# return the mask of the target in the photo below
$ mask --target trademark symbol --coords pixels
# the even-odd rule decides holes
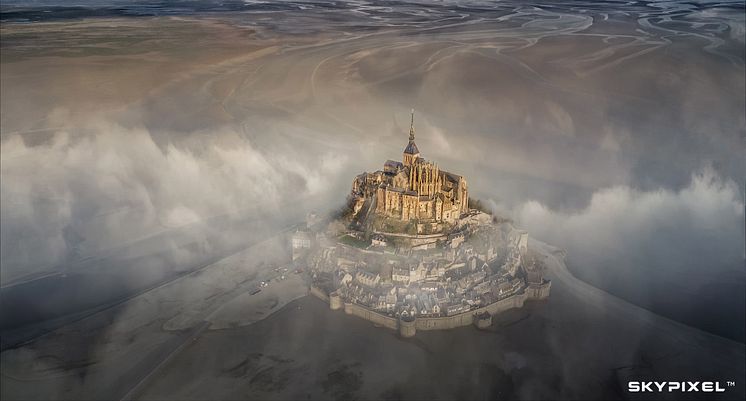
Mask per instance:
[[[729,387],[735,387],[736,385],[734,381],[727,381],[726,384]]]

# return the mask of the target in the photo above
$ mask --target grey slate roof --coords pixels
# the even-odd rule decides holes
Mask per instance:
[[[404,153],[409,154],[419,154],[419,151],[414,141],[415,140],[410,140],[406,148],[405,147]]]
[[[392,160],[387,160],[384,164],[385,169],[386,167],[394,169],[398,169],[403,167],[403,165],[401,162]]]

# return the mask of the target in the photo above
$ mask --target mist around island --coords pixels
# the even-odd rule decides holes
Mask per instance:
[[[580,280],[659,315],[739,344],[745,341],[744,198],[746,175],[745,20],[742,2],[470,2],[279,2],[161,2],[155,3],[85,2],[81,7],[54,2],[9,2],[2,4],[0,92],[0,265],[5,305],[2,328],[20,340],[29,336],[26,327],[129,297],[168,279],[227,257],[302,220],[309,210],[324,214],[343,205],[354,175],[381,168],[382,161],[399,158],[406,141],[409,112],[414,107],[418,146],[423,156],[469,178],[471,194],[542,242],[567,250],[567,268]],[[32,280],[51,275],[62,278],[56,283],[23,287]],[[86,288],[90,291],[70,299],[70,288]]]

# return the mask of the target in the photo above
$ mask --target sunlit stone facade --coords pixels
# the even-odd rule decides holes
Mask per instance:
[[[358,214],[368,200],[375,213],[404,221],[414,220],[453,223],[463,214],[468,211],[468,187],[466,179],[459,175],[440,170],[438,165],[421,157],[415,141],[415,136],[412,113],[412,121],[410,126],[409,141],[403,153],[402,162],[389,160],[384,163],[384,169],[371,173],[364,173],[356,177],[352,184],[353,213]]]

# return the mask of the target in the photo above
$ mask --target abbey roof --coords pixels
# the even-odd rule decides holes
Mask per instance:
[[[410,140],[407,146],[404,151],[404,153],[409,154],[418,154],[420,153],[414,141],[415,140]]]

